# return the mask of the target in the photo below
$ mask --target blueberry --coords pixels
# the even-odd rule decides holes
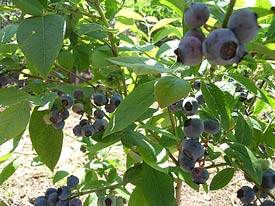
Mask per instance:
[[[198,38],[190,36],[186,36],[188,37],[184,37],[180,42],[178,46],[178,48],[175,52],[178,56],[178,61],[186,65],[193,66],[197,65],[200,63],[201,63],[203,55],[202,54],[202,44],[200,40]]]
[[[200,80],[195,80],[193,84],[194,89],[199,90],[200,90],[201,82]]]
[[[57,189],[53,188],[48,188],[45,193],[46,200],[50,194],[53,193],[57,192]]]
[[[211,64],[220,65],[225,65],[229,64],[238,63],[244,54],[242,51],[243,51],[243,47],[240,47],[240,46],[239,42],[234,33],[230,30],[225,28],[220,28],[222,29],[217,29],[213,31],[207,36],[202,45],[202,48],[203,54],[206,58]]]
[[[74,198],[69,201],[69,206],[82,206],[82,201],[78,198]]]
[[[56,204],[55,206],[68,206],[68,201],[66,200],[59,200]]]
[[[84,105],[81,103],[77,103],[72,106],[72,111],[76,113],[77,114],[83,114],[84,110]]]
[[[61,122],[63,119],[59,111],[58,110],[54,110],[50,112],[49,115],[49,119],[53,124]]]
[[[108,123],[107,122],[105,119],[97,119],[97,121],[96,119],[93,125],[93,126],[96,131],[100,131],[105,129]]]
[[[88,124],[86,126],[85,124],[82,128],[82,135],[86,137],[90,137],[91,136],[95,133],[95,129],[92,125]]]
[[[105,107],[106,112],[107,112],[111,113],[115,111],[116,107],[115,106],[110,104],[106,104]]]
[[[70,187],[66,186],[61,186],[63,187],[58,188],[57,192],[58,194],[58,198],[61,200],[65,200],[69,199],[71,194],[71,190]]]
[[[183,112],[186,116],[190,116],[195,114],[197,111],[199,107],[198,100],[197,102],[196,98],[192,97],[188,97],[185,99],[184,100],[182,104],[182,108]]]
[[[248,9],[241,9],[232,14],[229,19],[228,26],[235,34],[239,41],[239,42],[244,43],[248,42],[254,39],[257,35],[260,28],[257,22],[257,15],[255,12],[247,10]]]
[[[168,106],[168,110],[171,112],[176,112],[182,109],[182,107],[183,99],[175,103]]]
[[[74,188],[75,187],[79,184],[79,180],[78,177],[74,176],[75,175],[70,175],[67,179],[67,186],[70,188]]]
[[[247,186],[246,186],[241,187],[237,192],[237,197],[244,203],[251,203],[255,198],[255,193],[253,189],[251,187]]]
[[[274,202],[270,200],[264,200],[266,201],[262,202],[261,206],[275,206],[275,202]]]
[[[209,174],[207,170],[205,168],[199,167],[197,167],[193,169],[191,173],[192,181],[197,184],[202,184],[206,183],[209,178]]]
[[[269,195],[264,191],[265,190],[259,189],[257,185],[255,185],[253,186],[253,190],[255,193],[259,193],[257,195],[261,198],[265,198]]]
[[[192,3],[190,7],[184,12],[184,20],[186,25],[191,28],[197,28],[205,24],[207,21],[210,15],[210,11],[206,4],[202,3]]]
[[[88,124],[89,124],[89,120],[87,119],[82,119],[79,123],[79,125],[84,126]]]
[[[63,107],[68,109],[69,108],[73,106],[74,102],[73,98],[69,95],[64,95],[60,97],[61,101]]]
[[[66,108],[62,108],[64,109],[61,109],[60,114],[63,120],[67,119],[69,116],[69,112]]]
[[[73,95],[74,99],[79,100],[83,100],[84,96],[84,95],[83,91],[79,89],[75,89],[73,92]]]
[[[58,197],[58,193],[56,192],[54,192],[50,194],[47,199],[49,205],[55,205],[59,199]]]
[[[101,109],[97,109],[94,111],[94,115],[96,119],[102,119],[105,115],[104,111],[100,110]]]
[[[45,197],[46,196],[40,196],[36,198],[34,202],[34,206],[48,206],[48,203]]]
[[[199,105],[203,105],[205,102],[203,95],[200,89],[197,93],[196,91],[195,97]]]
[[[107,99],[106,95],[99,93],[94,95],[93,96],[93,100],[95,104],[95,105],[100,106],[106,105],[108,103],[108,99]]]
[[[122,101],[122,97],[119,93],[115,93],[115,95],[114,93],[110,99],[110,104],[116,107],[120,106],[119,105]]]
[[[205,153],[204,148],[199,141],[192,139],[186,139],[188,140],[183,140],[181,144],[181,152],[185,154],[186,156],[195,161],[203,157],[204,153]]]
[[[204,127],[204,131],[211,134],[217,134],[220,130],[220,124],[218,120],[214,119],[207,119],[203,120]]]
[[[183,133],[184,131],[185,136],[193,139],[197,138],[202,134],[204,127],[203,123],[200,119],[196,118],[189,118],[191,119],[187,119],[184,124]]]
[[[267,189],[274,189],[275,187],[275,171],[273,169],[269,168],[269,169],[264,170],[263,174],[262,185],[261,184],[262,188]]]
[[[55,123],[51,125],[56,129],[59,130],[63,129],[65,125],[65,121],[63,119],[61,122]]]
[[[200,40],[201,43],[204,41],[205,37],[203,33],[202,32],[195,29],[192,29],[188,31],[184,36],[185,37],[191,37],[189,36],[194,37]]]
[[[179,164],[181,169],[186,172],[191,172],[192,170],[195,166],[195,161],[191,159],[183,153],[181,153],[178,158],[178,162]]]
[[[115,198],[111,196],[108,196],[104,198],[103,202],[103,206],[116,206],[116,199]]]
[[[82,136],[82,126],[81,125],[77,125],[73,128],[73,132],[75,136],[80,137]]]

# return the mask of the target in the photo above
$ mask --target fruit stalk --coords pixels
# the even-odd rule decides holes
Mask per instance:
[[[231,15],[231,14],[233,11],[234,6],[236,2],[236,0],[230,0],[228,8],[226,12],[222,27],[225,28],[227,27],[228,22],[229,18]]]

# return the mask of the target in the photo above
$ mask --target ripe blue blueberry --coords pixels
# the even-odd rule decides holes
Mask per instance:
[[[59,200],[56,204],[55,206],[68,206],[68,201],[66,200]]]
[[[185,33],[184,37],[194,37],[200,40],[201,43],[204,41],[205,37],[203,33],[202,32],[195,29],[192,29],[190,30],[186,33]]]
[[[45,197],[46,196],[39,196],[39,198],[38,196],[34,202],[34,206],[48,206],[48,203]]]
[[[205,119],[204,121],[203,119],[204,127],[204,131],[211,134],[217,134],[220,130],[220,124],[218,120],[214,119]]]
[[[49,115],[49,119],[53,124],[61,122],[63,119],[59,111],[58,110],[54,110],[50,112]]]
[[[104,111],[100,110],[101,109],[97,109],[94,111],[94,115],[96,119],[102,119],[103,118],[105,114]]]
[[[119,105],[122,101],[122,96],[118,93],[114,93],[110,99],[110,104],[116,107],[120,106]]]
[[[183,140],[181,144],[181,152],[185,154],[186,156],[195,161],[203,157],[204,153],[205,153],[204,148],[199,141],[192,139],[186,139],[188,140]]]
[[[184,37],[180,42],[178,46],[178,49],[174,51],[176,53],[178,57],[178,61],[186,65],[193,66],[197,65],[200,63],[201,63],[203,55],[202,54],[202,43],[198,38],[190,36],[186,36],[188,37]]]
[[[195,97],[199,105],[203,105],[205,102],[203,95],[200,89],[199,91],[195,93]]]
[[[240,43],[245,43],[250,41],[254,39],[257,35],[260,28],[257,22],[257,15],[255,12],[247,10],[248,9],[241,9],[232,14],[229,19],[228,25],[229,29],[230,29],[234,32]]]
[[[210,15],[210,11],[206,4],[202,3],[193,3],[184,13],[184,20],[186,25],[191,28],[197,28],[205,24],[207,21]]]
[[[186,172],[191,172],[192,170],[195,166],[195,161],[191,159],[183,153],[181,153],[178,158],[178,162],[181,169]]]
[[[61,109],[60,114],[63,120],[67,119],[69,116],[69,112],[66,108],[62,108],[64,109]]]
[[[106,105],[108,102],[108,100],[105,94],[97,93],[98,94],[94,94],[93,97],[92,97],[95,104],[95,105],[100,106]]]
[[[93,125],[93,127],[94,127],[96,131],[100,131],[105,129],[108,123],[107,122],[105,119],[96,119]]]
[[[115,105],[110,104],[106,104],[105,107],[106,112],[107,112],[111,113],[115,111],[116,108]]]
[[[197,184],[205,184],[209,178],[209,174],[207,170],[205,168],[199,167],[197,167],[193,169],[191,173],[192,181]]]
[[[75,136],[80,137],[82,136],[82,126],[81,125],[77,125],[73,128],[73,132]]]
[[[270,200],[264,200],[266,201],[262,202],[261,206],[275,206],[275,202],[274,202]]]
[[[73,106],[74,102],[73,98],[69,95],[64,95],[60,97],[61,101],[63,107],[68,109],[69,108]]]
[[[263,174],[262,185],[261,184],[262,188],[267,189],[274,189],[275,187],[275,171],[273,169],[269,168],[269,169],[264,170]]]
[[[77,100],[83,100],[84,96],[84,95],[83,91],[79,89],[75,89],[73,92],[73,97]]]
[[[58,194],[58,198],[61,200],[65,200],[69,199],[71,194],[71,190],[70,187],[66,186],[60,186],[62,187],[58,188],[57,192]]]
[[[203,43],[202,48],[203,54],[206,58],[211,64],[220,65],[225,65],[229,64],[238,63],[244,54],[242,52],[244,47],[240,47],[239,42],[234,33],[230,30],[225,28],[220,28],[222,29],[217,29],[211,32],[206,38]]]
[[[200,119],[196,118],[190,118],[185,121],[183,131],[186,137],[188,137],[194,139],[198,138],[202,133],[204,128],[203,122]]]
[[[265,198],[269,195],[264,191],[268,191],[269,190],[265,190],[259,189],[257,185],[254,185],[253,188],[254,192],[259,194],[256,194],[261,198]]]
[[[74,198],[69,201],[69,206],[82,206],[82,201],[78,198]]]
[[[251,203],[255,198],[255,193],[253,189],[251,187],[247,186],[242,186],[241,189],[240,188],[237,192],[237,197],[244,203]]]
[[[58,191],[56,190],[58,189],[52,188],[48,188],[45,193],[46,200],[50,194]]]
[[[50,194],[47,199],[49,205],[55,205],[59,199],[58,197],[58,193],[56,192],[54,192]]]
[[[65,121],[63,119],[61,122],[55,123],[51,125],[56,129],[59,130],[63,129],[65,125]]]
[[[182,110],[185,115],[188,116],[194,115],[197,111],[199,107],[198,100],[197,102],[196,98],[192,97],[188,97],[186,98],[185,98],[182,104]]]
[[[194,89],[199,90],[200,90],[201,82],[200,80],[195,80],[193,83],[193,85]]]
[[[73,188],[76,187],[79,183],[79,178],[73,175],[70,175],[67,179],[67,185],[69,188]]]
[[[95,129],[92,125],[88,124],[86,126],[85,124],[82,128],[82,135],[88,137],[92,136],[95,132]]]

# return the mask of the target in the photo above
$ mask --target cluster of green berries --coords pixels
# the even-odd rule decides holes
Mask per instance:
[[[72,175],[67,178],[67,184],[58,188],[48,188],[43,196],[40,196],[36,198],[34,202],[34,206],[83,206],[82,202],[79,198],[73,197],[72,196],[72,191],[79,185],[79,181],[78,177]]]
[[[245,43],[246,43],[254,39],[257,35],[260,28],[257,22],[257,16],[255,12],[245,9],[238,10],[229,17],[228,28],[221,28],[211,31],[207,37],[206,37],[199,28],[206,23],[210,16],[210,11],[207,5],[203,3],[192,3],[188,9],[184,11],[184,19],[185,23],[190,29],[181,40],[175,53],[178,57],[177,61],[190,66],[194,66],[200,64],[204,56],[211,64],[218,65],[226,65],[240,62],[247,53],[245,49]]]
[[[252,188],[248,186],[242,186],[237,192],[237,196],[244,205],[244,206],[248,205],[251,206],[256,206],[256,203],[252,203],[254,202],[256,197],[264,199],[268,197],[267,191],[268,193],[269,191],[275,188],[275,171],[271,168],[267,168],[263,170],[263,175],[262,182],[260,186],[254,185],[253,188]],[[261,204],[260,206],[275,206],[275,202],[274,202],[270,200],[264,200]],[[245,179],[251,182],[250,178],[249,177],[245,175]]]

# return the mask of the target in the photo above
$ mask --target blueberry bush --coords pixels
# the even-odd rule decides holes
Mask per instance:
[[[195,190],[203,189],[207,191],[221,189],[229,183],[237,171],[243,172],[243,178],[255,186],[244,185],[235,192],[240,205],[275,205],[275,197],[272,192],[275,187],[275,172],[270,161],[275,151],[275,81],[275,9],[268,0],[244,1],[208,1],[158,0],[145,1],[107,0],[7,0],[0,5],[0,146],[10,141],[14,147],[7,151],[1,152],[0,163],[7,163],[0,173],[0,185],[8,179],[20,165],[18,156],[14,152],[24,132],[28,131],[33,147],[41,162],[53,172],[56,178],[67,178],[64,186],[49,188],[34,200],[34,205],[39,206],[67,205],[72,206],[90,205],[107,206],[180,206],[181,188],[183,181]],[[85,172],[81,177],[56,171],[63,143],[68,138],[73,138],[82,143],[81,150],[87,161],[83,168]],[[104,156],[102,152],[115,146],[120,147],[121,163],[111,161],[112,153]],[[65,135],[64,126],[69,123],[71,115],[80,120],[73,127],[74,138]]]

